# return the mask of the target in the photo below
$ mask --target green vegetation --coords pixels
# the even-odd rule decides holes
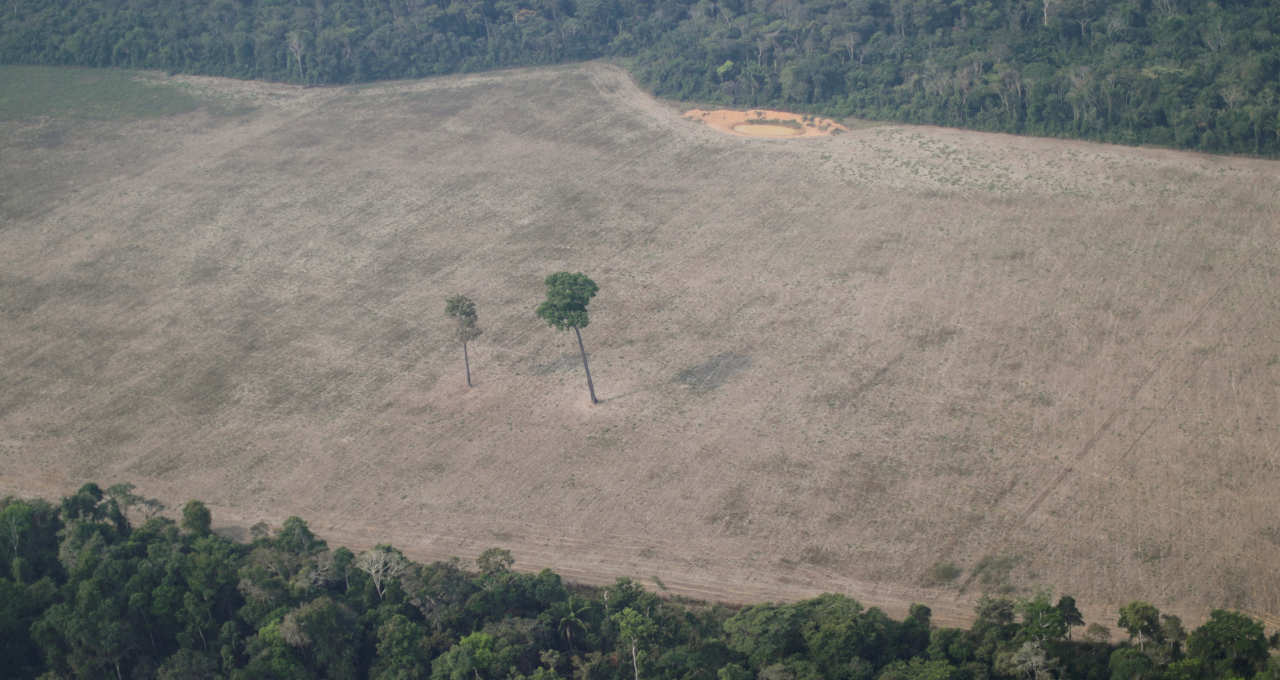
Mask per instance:
[[[467,344],[478,337],[482,333],[477,324],[477,313],[475,303],[465,296],[458,294],[447,299],[445,312],[455,323],[455,335],[458,341],[462,343],[464,354],[464,364],[466,372],[466,383],[468,387],[472,385]]]
[[[594,389],[587,358],[580,331],[589,325],[587,305],[598,291],[598,285],[582,273],[557,272],[544,279],[547,287],[547,298],[536,308],[536,314],[552,327],[562,331],[571,329],[575,332],[583,363],[592,404],[598,403]]]
[[[120,0],[11,2],[0,28],[0,62],[138,68],[309,83],[341,83],[462,72],[517,65],[546,64],[608,56],[629,58],[637,76],[660,95],[740,106],[793,108],[833,115],[1260,155],[1280,155],[1280,6],[1269,0],[1238,0],[1204,3],[1181,0],[990,0],[983,2],[892,0],[749,2],[742,0],[615,0],[359,2],[245,1],[186,5]]]
[[[16,120],[40,117],[58,117],[91,120],[111,120],[156,117],[193,111],[203,104],[201,100],[176,85],[148,82],[131,73],[115,70],[37,66],[0,66],[0,120]]]
[[[929,585],[943,585],[951,582],[958,578],[961,574],[962,570],[954,564],[950,562],[938,562],[933,565],[929,571],[927,580]]]
[[[989,555],[982,558],[972,569],[972,576],[978,579],[984,587],[990,588],[1009,589],[1009,581],[1011,572],[1022,559],[1017,556],[995,556]]]
[[[345,548],[331,549],[294,516],[275,531],[257,525],[251,544],[237,544],[210,531],[211,513],[196,500],[183,507],[181,524],[155,516],[135,527],[127,517],[157,507],[122,484],[106,492],[90,483],[55,506],[42,500],[0,500],[0,664],[12,678],[421,678],[471,680],[589,678],[960,680],[984,678],[1280,679],[1280,664],[1269,652],[1280,640],[1266,638],[1261,624],[1242,614],[1219,610],[1188,636],[1178,620],[1141,601],[1122,608],[1119,625],[1131,633],[1131,641],[1114,646],[1095,631],[1086,642],[1071,641],[1068,631],[1084,623],[1070,596],[1053,604],[1045,592],[1023,601],[985,597],[970,630],[933,627],[929,608],[916,604],[902,622],[834,593],[792,604],[762,604],[739,609],[660,599],[624,577],[608,588],[569,587],[554,572],[516,573],[510,552],[490,548],[476,560],[477,571],[466,571],[458,561],[416,564],[385,544],[356,555]]]

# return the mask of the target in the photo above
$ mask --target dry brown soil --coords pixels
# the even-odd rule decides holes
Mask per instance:
[[[1116,606],[1138,597],[1197,621],[1211,607],[1232,606],[1274,619],[1280,611],[1280,204],[1278,163],[891,124],[784,143],[723,135],[642,94],[619,69],[595,64],[347,88],[309,89],[211,79],[182,79],[195,89],[252,103],[253,112],[90,124],[47,119],[0,123],[0,493],[61,494],[88,480],[131,483],[174,507],[200,497],[229,529],[299,514],[330,541],[355,547],[389,541],[417,558],[472,557],[490,545],[510,548],[523,568],[549,567],[590,583],[625,575],[699,597],[755,602],[839,590],[900,615],[911,600],[931,603],[940,622],[963,623],[979,593],[1052,587],[1084,601],[1088,618],[1113,626]],[[602,404],[589,406],[574,340],[534,317],[545,275],[556,270],[585,271],[602,287],[584,335]],[[461,356],[443,315],[444,297],[461,291],[476,300],[485,334],[471,348],[475,388],[464,387]],[[940,562],[963,570],[949,583],[928,582]]]

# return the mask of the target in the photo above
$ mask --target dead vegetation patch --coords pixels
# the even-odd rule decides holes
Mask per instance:
[[[707,392],[721,387],[736,374],[747,369],[751,364],[750,356],[729,352],[725,352],[713,356],[701,363],[682,370],[676,374],[674,380],[696,392]]]

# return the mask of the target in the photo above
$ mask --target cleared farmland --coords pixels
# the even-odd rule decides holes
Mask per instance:
[[[915,127],[869,126],[829,139],[757,140],[721,134],[644,95],[615,67],[592,65],[319,90],[199,78],[154,79],[205,104],[159,117],[78,118],[61,112],[15,114],[0,124],[0,491],[31,495],[128,480],[172,505],[200,497],[230,531],[297,513],[330,541],[356,546],[388,541],[417,557],[473,556],[492,544],[512,549],[519,564],[596,582],[626,574],[699,596],[751,601],[838,590],[899,613],[910,600],[929,602],[943,621],[961,619],[980,591],[1022,593],[1045,585],[1079,597],[1091,619],[1113,625],[1116,605],[1139,597],[1196,619],[1212,606],[1235,606],[1275,622],[1280,610],[1280,240],[1280,164],[1269,162]],[[583,270],[602,287],[584,335],[602,404],[590,407],[574,341],[534,317],[546,273]],[[453,292],[475,299],[485,334],[471,347],[475,388],[468,390],[442,305]]]

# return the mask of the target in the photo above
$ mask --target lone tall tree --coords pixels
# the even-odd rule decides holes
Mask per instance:
[[[585,350],[579,329],[587,327],[589,322],[587,306],[590,300],[598,292],[598,286],[589,278],[581,273],[558,272],[547,277],[545,281],[547,288],[547,299],[537,307],[536,314],[557,330],[574,330],[576,335],[586,374],[588,387],[592,404],[598,403],[594,390]]]
[[[469,366],[469,358],[467,348],[467,343],[479,336],[481,332],[477,325],[477,314],[475,305],[470,299],[463,295],[454,295],[446,300],[446,314],[456,321],[456,337],[463,345],[467,387],[472,387]]]

